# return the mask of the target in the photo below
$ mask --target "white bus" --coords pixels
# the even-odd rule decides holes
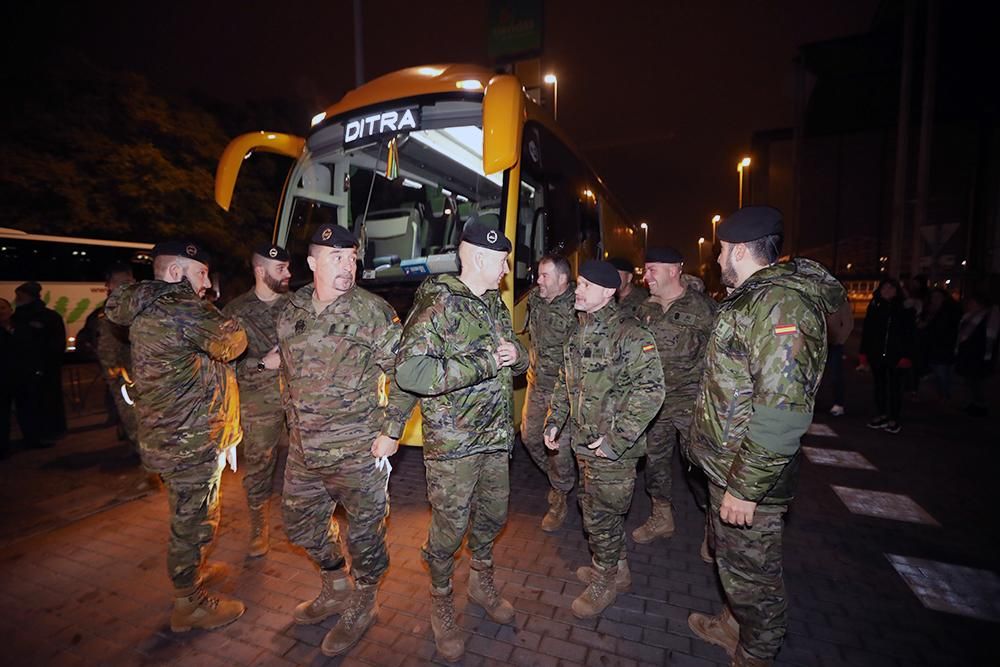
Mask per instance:
[[[152,244],[94,239],[30,234],[14,229],[0,228],[0,296],[14,304],[15,288],[26,281],[35,281],[42,285],[42,301],[62,316],[66,325],[67,352],[75,351],[76,336],[86,321],[87,316],[105,300],[105,272],[108,267],[118,262],[131,264],[137,279],[152,278]]]

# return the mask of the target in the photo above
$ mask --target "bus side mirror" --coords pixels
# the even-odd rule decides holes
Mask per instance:
[[[215,181],[215,200],[222,209],[229,210],[239,171],[243,161],[255,151],[269,152],[297,159],[301,154],[306,141],[300,137],[281,133],[260,131],[241,135],[230,141],[219,160]]]
[[[490,81],[484,93],[483,112],[483,163],[484,173],[488,175],[511,168],[517,163],[521,150],[522,130],[526,116],[523,87],[515,75],[495,75]]]

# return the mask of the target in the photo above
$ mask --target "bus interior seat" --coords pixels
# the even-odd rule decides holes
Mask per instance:
[[[449,245],[450,240],[454,231],[455,221],[457,217],[457,204],[453,198],[447,196],[442,199],[439,207],[431,206],[431,214],[427,218],[427,232],[422,244],[427,254],[436,254]]]
[[[380,257],[397,256],[402,260],[410,259],[419,256],[419,235],[423,222],[420,207],[414,206],[406,208],[390,209],[370,212],[365,223],[368,244],[365,257]],[[360,237],[362,215],[355,220],[355,234]]]

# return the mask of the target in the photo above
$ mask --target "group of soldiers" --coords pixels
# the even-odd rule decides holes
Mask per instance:
[[[716,562],[728,602],[720,616],[690,615],[690,626],[700,636],[727,649],[737,665],[768,664],[780,647],[786,623],[780,552],[781,518],[790,500],[799,438],[809,423],[826,352],[825,315],[844,300],[843,289],[821,266],[804,259],[780,263],[781,214],[767,207],[747,207],[720,223],[722,276],[733,292],[718,308],[682,270],[681,254],[669,248],[647,250],[645,268],[648,296],[615,298],[634,275],[630,266],[589,259],[580,265],[575,286],[565,258],[543,257],[528,304],[529,350],[518,341],[498,287],[508,271],[511,242],[499,231],[473,221],[464,227],[459,248],[460,274],[431,276],[421,284],[404,325],[386,302],[355,284],[359,243],[347,229],[331,223],[318,226],[308,249],[313,282],[289,295],[288,254],[277,245],[253,253],[254,287],[219,311],[207,301],[209,256],[196,243],[164,242],[154,248],[154,280],[120,285],[109,295],[104,314],[110,322],[129,329],[140,449],[145,467],[160,475],[168,491],[172,522],[167,562],[175,593],[171,629],[216,628],[236,620],[246,610],[242,602],[208,591],[207,584],[227,574],[225,567],[204,560],[219,523],[219,483],[226,460],[235,465],[235,446],[243,443],[251,527],[250,556],[268,552],[268,507],[278,442],[285,433],[290,443],[281,504],[288,538],[307,552],[320,571],[320,592],[292,612],[296,623],[310,624],[340,614],[320,647],[326,656],[344,653],[357,643],[378,616],[377,589],[387,569],[388,464],[415,404],[420,403],[430,525],[422,551],[431,579],[431,625],[437,649],[446,660],[459,660],[466,646],[452,599],[455,558],[465,537],[472,556],[467,595],[497,623],[512,623],[515,609],[496,589],[493,546],[507,519],[510,455],[514,444],[513,375],[529,374],[520,438],[551,484],[542,530],[555,531],[562,525],[575,484],[593,560],[576,573],[588,586],[571,606],[578,618],[597,617],[630,585],[624,524],[634,490],[637,462],[644,454],[652,514],[631,536],[641,544],[673,535],[671,467],[677,442],[688,461],[708,476],[691,481],[699,503],[709,507],[703,558]],[[343,552],[333,511],[339,502],[347,513],[347,555]]]

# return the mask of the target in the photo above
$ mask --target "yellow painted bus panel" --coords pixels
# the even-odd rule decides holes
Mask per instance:
[[[281,133],[260,131],[241,135],[231,141],[224,150],[218,165],[215,181],[215,200],[222,209],[229,210],[238,174],[244,160],[252,151],[260,151],[278,154],[297,159],[301,154],[306,140],[298,136]]]
[[[522,131],[526,116],[523,89],[518,79],[511,75],[496,75],[490,82],[486,90],[483,105],[483,171],[488,175],[512,168],[517,162],[520,156]],[[517,188],[510,188],[516,194]]]

